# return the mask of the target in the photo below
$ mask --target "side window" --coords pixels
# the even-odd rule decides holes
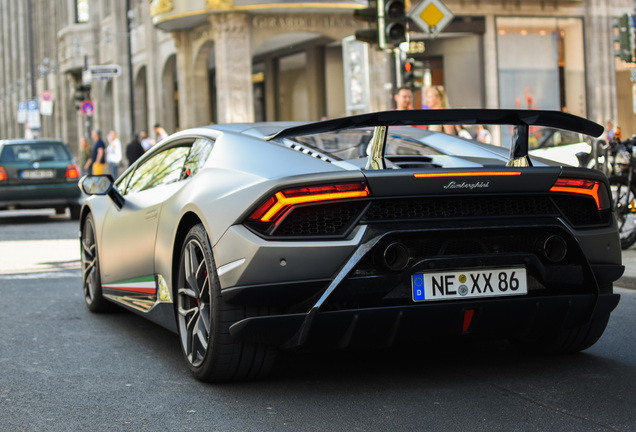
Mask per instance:
[[[184,166],[182,177],[184,179],[194,176],[205,164],[211,152],[214,145],[214,142],[208,139],[203,138],[199,138],[193,144]]]
[[[137,168],[131,175],[126,188],[125,194],[143,191],[153,188],[160,185],[167,184],[180,180],[181,176],[187,156],[190,150],[190,146],[183,146],[171,147],[154,155]]]

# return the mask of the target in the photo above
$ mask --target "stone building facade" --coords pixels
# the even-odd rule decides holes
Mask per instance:
[[[28,133],[63,138],[76,152],[79,138],[93,128],[118,131],[123,143],[129,141],[134,133],[160,123],[168,132],[211,123],[281,120],[319,120],[367,110],[392,109],[396,63],[394,56],[351,41],[353,33],[367,24],[353,19],[353,10],[367,5],[360,0],[305,1],[215,0],[0,0],[0,138],[22,136]],[[611,21],[634,8],[633,0],[444,0],[456,18],[434,38],[411,26],[409,56],[425,63],[424,85],[444,85],[452,107],[561,109],[604,123],[611,118],[622,127],[624,136],[636,132],[631,66],[614,58]],[[113,77],[86,76],[85,70],[97,65],[116,65],[122,73]],[[40,113],[37,127],[29,121],[35,118],[25,102],[35,99],[52,110]],[[82,93],[82,86],[90,85],[90,94]],[[83,105],[82,94],[90,100],[91,105]],[[423,101],[418,90],[415,105]]]

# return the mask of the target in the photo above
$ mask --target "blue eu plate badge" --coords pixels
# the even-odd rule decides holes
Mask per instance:
[[[413,288],[413,301],[422,301],[426,299],[425,293],[425,289],[424,274],[414,274],[412,278]]]

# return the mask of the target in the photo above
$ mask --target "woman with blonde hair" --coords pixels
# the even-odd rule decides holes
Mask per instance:
[[[425,94],[425,105],[430,109],[445,109],[449,108],[446,94],[442,86],[433,86],[426,89]],[[440,132],[442,131],[448,134],[456,135],[456,133],[454,125],[429,125],[428,130]]]

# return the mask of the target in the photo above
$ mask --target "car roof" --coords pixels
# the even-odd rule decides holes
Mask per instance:
[[[0,145],[28,144],[35,143],[49,143],[53,142],[62,144],[66,146],[66,143],[60,139],[48,138],[38,138],[34,139],[18,138],[13,139],[4,139],[0,140]]]

